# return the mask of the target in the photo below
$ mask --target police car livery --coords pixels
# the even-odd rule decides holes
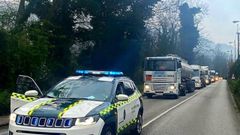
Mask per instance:
[[[9,134],[12,135],[69,135],[108,135],[129,133],[130,134],[141,134],[143,119],[143,106],[140,92],[138,90],[133,81],[126,77],[124,77],[122,72],[102,71],[98,71],[76,70],[77,75],[65,79],[52,88],[43,96],[37,97],[41,92],[37,90],[29,90],[23,95],[19,93],[12,93],[11,100],[11,113],[9,125]]]

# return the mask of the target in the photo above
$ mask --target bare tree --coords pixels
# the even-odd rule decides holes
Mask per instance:
[[[18,7],[18,3],[19,4],[17,0],[12,1],[6,0],[0,0],[0,27],[1,29],[10,30],[15,26],[16,16]]]

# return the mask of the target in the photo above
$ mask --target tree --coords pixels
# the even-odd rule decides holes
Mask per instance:
[[[189,61],[189,63],[193,63],[194,58],[194,54],[193,52],[194,48],[198,45],[198,40],[200,36],[199,32],[194,20],[195,15],[201,12],[201,9],[196,7],[190,8],[188,4],[186,3],[185,3],[179,7],[180,11],[180,20],[181,24],[180,33],[180,46],[179,51],[180,49],[179,55],[185,59]]]
[[[148,48],[149,53],[146,55],[150,56],[154,56],[165,55],[172,53],[177,53],[177,49],[176,49],[179,43],[179,30],[180,26],[179,11],[179,0],[167,0],[163,1],[160,1],[154,6],[153,11],[153,15],[150,19],[146,21],[146,26],[149,32],[150,40],[153,40]]]

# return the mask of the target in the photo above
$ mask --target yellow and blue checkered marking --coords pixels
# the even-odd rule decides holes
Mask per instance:
[[[29,116],[31,116],[35,110],[39,109],[40,107],[50,103],[54,100],[56,99],[51,99],[51,100],[43,102],[33,107],[28,113]]]
[[[100,112],[100,115],[103,116],[108,114],[113,110],[124,105],[129,103],[139,98],[140,96],[141,98],[141,93],[137,92],[136,92],[131,96],[130,96],[128,101],[124,101],[118,102],[114,104],[111,105]]]
[[[31,102],[37,100],[37,98],[33,97],[28,97],[22,94],[14,93],[11,94],[11,98],[13,98],[23,100],[29,102]]]
[[[65,108],[63,111],[58,114],[58,118],[62,118],[62,117],[64,114],[65,113],[70,109],[79,104],[83,102],[84,101],[80,100],[78,101],[77,101],[74,103]]]

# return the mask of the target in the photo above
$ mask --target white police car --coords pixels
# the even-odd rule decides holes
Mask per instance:
[[[122,72],[94,71],[78,70],[76,76],[69,77],[62,81],[52,88],[43,96],[36,98],[41,93],[39,87],[34,87],[38,90],[33,90],[27,91],[24,95],[17,93],[13,93],[11,97],[11,113],[9,125],[9,134],[12,135],[69,135],[108,135],[129,133],[130,134],[140,134],[142,130],[143,117],[142,119],[143,111],[143,106],[140,92],[138,90],[133,81],[128,78],[123,76]],[[22,78],[27,78],[31,80],[31,78],[27,76],[22,76]],[[32,84],[36,84],[35,83],[32,79]]]

